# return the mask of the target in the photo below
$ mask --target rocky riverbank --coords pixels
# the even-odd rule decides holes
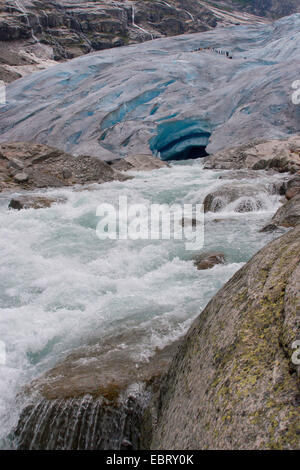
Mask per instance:
[[[183,340],[158,349],[148,362],[137,362],[123,351],[124,345],[133,350],[142,339],[136,334],[103,337],[75,350],[40,377],[26,386],[21,396],[26,403],[14,432],[14,444],[21,449],[139,449],[143,448],[180,449],[236,449],[299,448],[299,389],[297,383],[299,370],[291,363],[292,345],[299,335],[299,192],[299,177],[297,173],[295,151],[288,155],[293,174],[284,172],[275,184],[270,177],[270,186],[257,187],[257,177],[275,176],[278,164],[263,170],[253,170],[253,162],[242,169],[234,169],[222,174],[223,185],[218,194],[212,192],[213,198],[222,197],[235,187],[237,201],[242,195],[250,200],[262,191],[281,194],[283,205],[269,223],[275,230],[282,226],[295,228],[263,249],[232,278],[210,302]],[[49,169],[54,168],[56,151],[59,155],[57,171],[61,172],[68,159],[72,162],[77,159],[60,151],[36,144],[6,144],[1,151],[10,162],[20,162],[20,149],[23,145],[23,162],[29,162],[26,171],[40,161],[45,165],[49,157]],[[113,171],[139,169],[143,171],[169,165],[150,156],[139,155],[105,164],[105,169]],[[195,267],[202,271],[227,262],[222,253],[209,252],[194,257]],[[240,158],[241,151],[239,147],[225,152],[234,162]],[[247,195],[243,190],[244,179],[256,181]],[[215,209],[216,215],[223,208],[217,205]],[[262,154],[256,151],[256,160],[260,160]],[[245,204],[249,211],[258,209]]]
[[[150,155],[145,155],[131,156],[118,163],[119,161],[108,163],[103,161],[99,158],[81,155],[81,156],[75,157],[55,148],[44,145],[27,142],[15,142],[0,144],[0,192],[4,190],[33,190],[41,188],[73,186],[74,185],[86,185],[94,183],[102,183],[116,180],[123,181],[131,177],[126,175],[117,170],[150,170],[168,166],[168,164]]]

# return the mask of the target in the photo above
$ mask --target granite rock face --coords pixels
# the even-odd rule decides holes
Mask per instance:
[[[294,351],[293,344],[300,336],[300,225],[298,227],[272,242],[257,254],[218,292],[192,326],[180,347],[163,381],[158,398],[146,415],[145,429],[152,429],[151,449],[300,449],[300,369],[292,359]]]

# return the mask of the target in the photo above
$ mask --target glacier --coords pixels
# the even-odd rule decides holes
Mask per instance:
[[[232,27],[220,28],[207,32],[159,39],[140,44],[93,53],[50,68],[18,80],[7,87],[7,102],[1,109],[0,141],[35,141],[57,147],[74,155],[87,154],[108,160],[134,154],[151,152],[166,160],[203,156],[224,148],[242,144],[255,139],[284,138],[291,134],[300,132],[300,107],[292,103],[292,83],[299,78],[300,36],[300,13],[269,24],[237,25]],[[225,56],[226,51],[232,55],[232,60]]]

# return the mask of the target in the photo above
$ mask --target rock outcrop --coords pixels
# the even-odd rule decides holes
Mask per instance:
[[[300,176],[296,176],[296,177],[290,179],[287,183],[285,190],[285,195],[288,200],[292,199],[294,197],[300,193]]]
[[[279,183],[279,194],[285,195],[286,199],[282,206],[278,209],[276,213],[273,217],[269,224],[265,226],[262,230],[264,232],[280,230],[280,227],[290,228],[291,227],[295,227],[300,221],[300,180],[299,176],[294,176],[283,183]]]
[[[285,16],[289,15],[300,10],[300,8],[298,0],[287,0],[283,2],[280,0],[251,0],[246,2],[242,1],[238,2],[240,5],[240,8],[245,11],[248,11],[257,15],[266,16],[270,18]],[[237,2],[232,1],[229,3],[236,5]]]
[[[112,168],[109,164],[95,157],[83,156],[75,157],[55,148],[39,144],[28,142],[16,142],[0,144],[0,185],[1,189],[12,189],[17,188],[30,189],[52,187],[59,187],[68,186],[76,184],[101,183],[116,180],[124,181],[129,178]]]
[[[205,169],[218,169],[241,170],[247,168],[253,170],[271,170],[282,173],[287,172],[296,173],[300,171],[300,137],[297,135],[287,139],[256,142],[220,151],[206,159]]]
[[[157,390],[160,377],[166,370],[177,348],[177,342],[157,352],[150,362],[140,362],[133,359],[120,346],[120,341],[127,344],[138,339],[134,334],[104,340],[95,345],[79,348],[40,378],[31,383],[24,392],[28,396],[29,404],[24,408],[15,432],[16,445],[18,449],[76,450],[80,449],[91,450],[135,450],[141,447],[141,428],[142,418],[152,393]]]
[[[151,418],[153,432],[150,447],[156,449],[300,449],[300,368],[292,359],[294,351],[293,344],[300,336],[300,225],[270,244],[257,254],[239,271],[231,279],[209,303],[203,312],[193,324],[180,347],[164,379],[155,405],[146,413],[146,428],[149,432]]]
[[[278,226],[289,227],[294,227],[300,223],[300,194],[298,194],[292,198],[282,206],[278,210],[272,219],[271,223]]]

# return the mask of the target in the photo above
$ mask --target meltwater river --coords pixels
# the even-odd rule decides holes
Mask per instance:
[[[124,182],[105,183],[85,192],[80,188],[47,190],[44,194],[65,197],[67,202],[45,209],[16,211],[8,210],[9,195],[2,194],[0,201],[0,343],[6,352],[6,360],[0,366],[0,448],[10,448],[15,445],[8,436],[18,421],[23,404],[21,391],[24,386],[50,368],[71,351],[91,341],[99,341],[124,333],[122,347],[123,353],[138,363],[147,361],[157,348],[161,348],[177,339],[185,333],[194,318],[199,315],[207,303],[223,284],[256,252],[276,235],[259,232],[280,205],[278,195],[257,192],[256,196],[261,202],[261,209],[252,212],[240,213],[235,211],[237,202],[227,206],[220,212],[206,214],[204,251],[213,250],[222,251],[226,257],[226,264],[215,266],[212,270],[199,271],[194,267],[192,259],[193,253],[186,251],[184,241],[173,240],[153,241],[138,240],[100,241],[95,231],[99,218],[95,216],[97,207],[101,202],[117,203],[120,195],[127,195],[129,203],[201,203],[205,195],[225,182],[218,177],[227,172],[203,170],[203,159],[174,163],[172,167],[149,172],[131,173],[135,178]],[[271,180],[280,178],[276,176],[262,176],[259,181],[270,187]],[[256,186],[258,180],[252,179],[239,182]],[[131,341],[133,335],[140,340]]]

